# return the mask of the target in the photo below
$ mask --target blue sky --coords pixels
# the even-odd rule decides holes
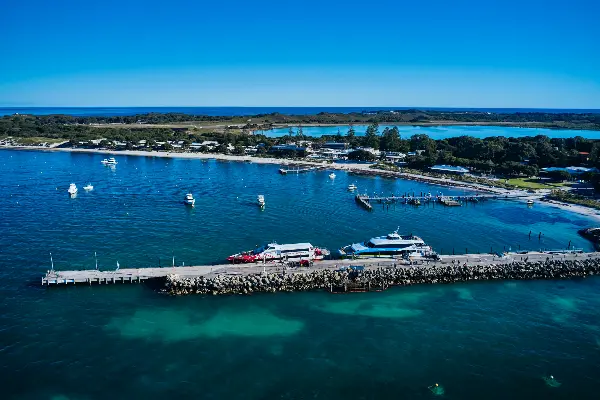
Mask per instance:
[[[462,0],[400,1],[239,1],[123,0],[89,1],[5,0],[0,15],[0,35],[3,39],[0,60],[0,106],[395,106],[600,108],[600,53],[598,49],[600,4],[592,0],[552,1],[525,0],[485,1]]]

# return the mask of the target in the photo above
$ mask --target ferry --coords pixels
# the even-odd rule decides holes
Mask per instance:
[[[69,195],[73,196],[77,194],[78,190],[78,189],[74,183],[71,183],[68,189],[68,191]]]
[[[293,260],[298,261],[311,260],[322,260],[331,253],[325,248],[314,247],[309,243],[305,243],[285,244],[281,245],[276,243],[269,243],[256,249],[232,255],[226,259],[233,263],[244,263],[267,262]]]
[[[104,159],[101,162],[101,163],[106,166],[116,165],[119,163],[114,159],[116,158],[110,157],[112,158]]]
[[[339,250],[339,255],[343,258],[378,257],[381,256],[388,257],[409,255],[413,256],[419,254],[422,256],[431,256],[435,254],[430,246],[426,245],[424,241],[420,237],[413,235],[400,235],[397,230],[385,236],[375,237],[363,243],[357,243],[346,246]]]

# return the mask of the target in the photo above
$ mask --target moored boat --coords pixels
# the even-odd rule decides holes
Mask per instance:
[[[191,193],[187,193],[185,197],[184,202],[186,205],[194,206],[195,202],[195,200],[192,194]]]
[[[265,200],[264,195],[258,195],[257,198],[257,202],[260,207],[264,207],[265,205]]]
[[[353,191],[357,189],[357,186],[354,184],[350,184],[349,186],[348,184],[348,189],[349,191]]]
[[[321,260],[330,254],[328,250],[324,248],[315,247],[308,243],[285,244],[281,245],[276,243],[269,243],[254,250],[238,253],[230,256],[226,259],[233,263],[253,263],[258,262],[289,261],[298,261],[309,260],[307,261]]]
[[[329,178],[331,179],[335,179],[336,175],[336,174],[332,172],[332,173],[329,174]]]
[[[385,257],[401,256],[406,254],[426,256],[432,256],[435,254],[430,246],[429,246],[419,237],[411,234],[407,235],[399,235],[397,230],[385,236],[375,237],[365,242],[352,244],[344,247],[339,250],[339,255],[343,258],[378,257],[380,256]]]
[[[76,195],[78,191],[78,189],[74,183],[71,183],[68,189],[68,193],[72,196]]]
[[[526,203],[529,207],[530,206],[534,204],[534,201],[530,199],[529,200],[528,199]]]
[[[104,159],[101,162],[101,163],[106,166],[118,165],[117,164],[119,163],[114,159],[116,158],[110,157],[112,158]]]
[[[94,186],[93,188],[93,184],[92,186],[90,182],[89,184],[83,187],[84,190],[89,191],[93,190]]]

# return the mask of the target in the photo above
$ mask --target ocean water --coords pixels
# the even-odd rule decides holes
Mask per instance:
[[[537,128],[525,128],[501,126],[412,126],[402,125],[398,127],[401,137],[405,139],[417,134],[425,134],[434,139],[443,139],[465,135],[480,138],[499,136],[508,137],[531,137],[539,135],[543,135],[553,138],[570,138],[575,136],[579,136],[590,139],[600,139],[600,131],[588,130],[575,130],[559,129]],[[346,135],[349,129],[349,125],[340,125],[336,126],[308,126],[302,127],[304,136],[319,137],[325,135],[337,135],[339,131],[342,135]],[[277,128],[260,132],[271,137],[278,137],[289,134],[289,128]],[[365,134],[368,125],[353,125],[357,136],[361,136]],[[386,127],[391,128],[395,125],[380,125],[379,129],[380,134]],[[295,133],[298,128],[292,128]]]
[[[369,193],[437,192],[464,193],[442,187],[389,179],[352,176],[338,171],[336,180],[327,179],[328,171],[281,177],[273,165],[115,155],[119,163],[115,170],[101,166],[102,155],[0,150],[0,371],[3,399],[95,399],[116,398],[363,399],[432,398],[428,386],[440,383],[449,399],[503,399],[508,398],[597,399],[600,380],[600,278],[567,281],[503,282],[397,288],[381,293],[334,295],[322,292],[224,297],[166,297],[146,285],[40,288],[40,277],[50,266],[50,251],[57,269],[94,268],[94,251],[98,254],[100,268],[157,266],[171,264],[173,254],[177,264],[217,263],[230,254],[272,239],[282,242],[309,241],[332,249],[396,229],[417,234],[443,253],[509,248],[565,248],[569,242],[590,251],[592,246],[576,234],[578,228],[595,225],[593,220],[537,204],[529,210],[522,202],[491,201],[459,208],[424,206],[377,207],[370,213],[359,208],[345,188],[350,182]],[[180,202],[189,190],[198,198],[195,209],[185,208]],[[72,181],[81,188],[77,198],[69,198],[66,191]],[[552,373],[562,386],[550,388],[542,378]],[[256,194],[265,194],[267,205],[263,212],[255,204]],[[95,186],[91,193],[81,191],[88,182]]]
[[[277,113],[292,115],[309,115],[323,112],[338,113],[367,112],[415,109],[443,111],[473,111],[503,113],[530,112],[561,113],[600,113],[600,109],[547,109],[525,108],[454,108],[432,107],[0,107],[0,115],[11,115],[16,113],[25,114],[42,115],[61,114],[77,116],[127,116],[154,112],[161,113],[184,113],[196,115],[227,116],[250,115]]]

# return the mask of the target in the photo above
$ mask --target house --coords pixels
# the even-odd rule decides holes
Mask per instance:
[[[344,150],[348,149],[348,143],[332,142],[327,142],[321,146],[322,148],[327,149],[340,150]]]
[[[405,159],[407,155],[403,153],[397,152],[386,152],[385,155],[385,159],[386,161],[394,163],[401,162]]]
[[[441,173],[462,175],[468,172],[469,172],[469,170],[463,167],[458,166],[442,165],[435,165],[430,168],[431,171]]]

